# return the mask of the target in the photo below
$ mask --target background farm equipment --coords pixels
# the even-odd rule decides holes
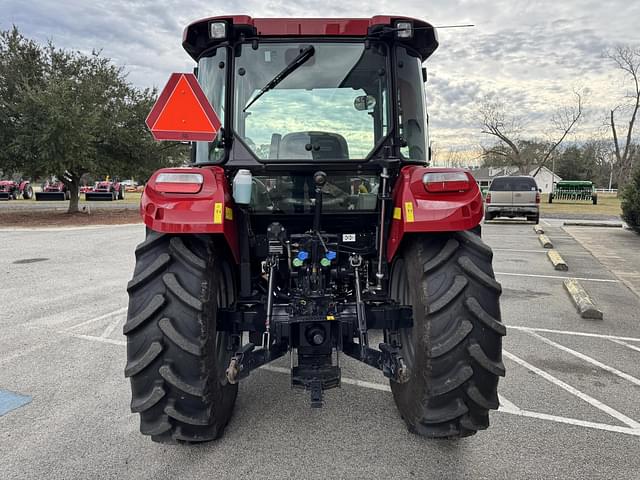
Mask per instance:
[[[108,179],[106,180],[96,182],[94,186],[91,190],[85,192],[85,199],[88,201],[104,201],[123,200],[125,197],[125,186],[116,180],[113,181]]]
[[[19,182],[11,180],[0,180],[0,200],[17,200],[21,195],[26,200],[33,198],[33,189],[29,181],[23,180]]]
[[[564,180],[558,182],[554,185],[553,192],[549,194],[548,203],[553,203],[554,201],[581,202],[586,201],[596,205],[598,201],[598,197],[593,184],[591,181],[572,181]]]
[[[65,184],[61,181],[46,181],[42,186],[42,191],[36,193],[35,195],[36,201],[64,201],[70,199],[70,192]]]

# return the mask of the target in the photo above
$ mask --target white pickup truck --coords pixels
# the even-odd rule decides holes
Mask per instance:
[[[539,222],[540,213],[540,191],[534,178],[530,176],[503,176],[494,178],[485,199],[485,221],[491,220],[497,217],[507,217],[511,218],[520,217],[526,217],[528,221]]]

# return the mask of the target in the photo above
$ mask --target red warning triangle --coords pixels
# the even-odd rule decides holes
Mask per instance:
[[[160,95],[146,120],[146,124],[156,140],[201,141],[213,141],[221,126],[221,122],[201,88],[195,76],[189,73],[173,73]]]

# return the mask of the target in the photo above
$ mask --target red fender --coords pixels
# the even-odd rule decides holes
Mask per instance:
[[[221,167],[214,166],[201,168],[169,168],[161,169],[154,173],[146,185],[141,199],[140,210],[144,223],[152,230],[164,233],[205,234],[222,234],[227,242],[235,261],[239,263],[239,250],[237,229],[234,219],[234,204],[228,183],[224,171]],[[165,193],[157,190],[156,179],[159,173],[197,173],[203,176],[202,188],[196,193]]]
[[[393,206],[393,217],[387,245],[387,258],[390,262],[398,250],[405,233],[426,232],[439,232],[468,230],[475,227],[481,222],[483,215],[483,199],[479,188],[475,180],[469,171],[463,169],[443,168],[434,168],[414,166],[405,166],[402,170],[392,192]],[[423,178],[426,173],[437,173],[440,172],[463,172],[469,177],[469,188],[465,191],[431,193],[427,191],[423,182]]]
[[[20,184],[19,185],[19,190],[22,194],[23,193],[25,189],[26,189],[30,182],[25,180],[23,182],[22,180]]]

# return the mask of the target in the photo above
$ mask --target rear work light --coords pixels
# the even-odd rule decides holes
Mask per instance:
[[[155,182],[157,191],[165,193],[196,193],[200,191],[203,183],[203,176],[198,173],[160,173],[157,177]]]
[[[432,172],[430,173],[426,173],[423,177],[423,182],[427,191],[431,193],[452,192],[461,192],[468,191],[471,187],[471,183],[469,177],[463,172]]]
[[[406,21],[399,21],[395,23],[396,34],[398,38],[409,39],[413,37],[413,27],[412,22]]]
[[[212,22],[209,26],[209,32],[210,38],[218,40],[226,38],[226,30],[227,24],[224,22]]]

